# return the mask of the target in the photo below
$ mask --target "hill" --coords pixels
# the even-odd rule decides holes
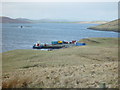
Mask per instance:
[[[7,17],[0,17],[0,23],[32,23],[28,20],[22,19],[14,19]]]
[[[25,18],[19,18],[13,19],[9,17],[0,17],[0,23],[74,23],[87,24],[102,24],[108,22],[106,21],[73,21],[61,19],[45,19],[33,20]]]
[[[69,48],[62,49],[51,51],[31,50],[15,50],[2,53],[2,68],[3,66],[2,73],[2,80],[3,88],[54,88],[99,88],[102,83],[106,83],[107,87],[110,88],[117,88],[118,86],[118,38],[86,38],[88,39],[83,39],[79,41],[82,42],[86,42],[87,46],[77,46]]]
[[[60,19],[44,19],[36,20],[32,20],[24,18],[19,18],[13,19],[9,17],[0,17],[0,23],[67,23],[71,22],[66,20]]]
[[[107,21],[81,21],[76,23],[87,24],[103,24],[109,22]]]
[[[117,22],[120,22],[120,19],[112,21],[111,21],[107,23],[95,26],[89,27],[87,28],[89,29],[98,30],[105,31],[109,31],[120,32],[120,24]]]

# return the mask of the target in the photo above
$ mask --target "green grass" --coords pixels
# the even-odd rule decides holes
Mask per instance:
[[[2,58],[3,64],[3,86],[6,87],[21,87],[26,86],[22,84],[27,82],[27,87],[99,87],[97,86],[91,86],[92,82],[89,82],[89,80],[93,79],[93,82],[99,82],[99,83],[103,81],[104,81],[111,86],[108,87],[117,87],[109,80],[113,80],[116,81],[117,79],[117,71],[118,51],[118,39],[116,38],[91,38],[89,39],[84,39],[80,40],[80,42],[84,42],[88,45],[84,46],[78,46],[62,49],[51,51],[30,50],[15,50],[2,53],[3,59]],[[91,75],[91,72],[93,72],[94,70],[96,74],[95,73],[94,79]],[[31,78],[29,81],[25,79],[27,78]],[[114,65],[110,67],[105,67],[110,65]],[[107,76],[108,80],[103,78],[105,78],[107,74]],[[75,86],[76,82],[80,83]],[[18,83],[17,79],[18,80],[22,81]],[[111,78],[111,77],[115,77],[116,78]],[[105,70],[104,74],[103,70]],[[5,77],[9,77],[8,79]],[[86,82],[88,82],[88,86],[87,84]],[[39,77],[39,78],[36,77],[40,76]],[[98,83],[96,84],[99,85]]]
[[[99,54],[101,55],[98,59],[102,57],[102,51],[104,51],[104,49],[108,49],[109,52],[114,55],[118,55],[117,54],[116,50],[117,48],[118,43],[118,39],[116,38],[92,38],[90,39],[84,39],[80,41],[83,42],[84,42],[88,45],[84,46],[72,47],[71,48],[55,50],[56,51],[48,51],[32,50],[15,50],[6,52],[1,55],[3,55],[2,60],[3,58],[3,71],[8,71],[14,69],[29,67],[39,66],[43,67],[47,66],[68,65],[78,65],[85,59],[85,55],[87,57],[88,61],[92,59],[91,58],[87,56],[91,56],[92,57],[93,55],[96,56]],[[78,60],[79,58],[83,58],[83,60],[79,61]],[[116,48],[111,48],[111,47],[116,47]],[[113,49],[112,53],[111,51]],[[72,61],[74,60],[75,62]],[[116,53],[114,53],[115,51]]]

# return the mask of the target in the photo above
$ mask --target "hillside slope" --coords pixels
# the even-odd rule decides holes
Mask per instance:
[[[3,65],[2,82],[3,88],[54,88],[99,88],[101,84],[101,83],[105,82],[108,88],[117,88],[118,86],[118,39],[116,38],[87,38],[89,39],[84,39],[80,40],[80,42],[84,42],[88,44],[85,46],[79,46],[51,51],[31,50],[16,50],[5,52],[2,54],[3,60],[2,67]]]
[[[27,20],[17,19],[13,19],[8,17],[0,17],[0,23],[31,23]]]
[[[112,21],[111,21],[107,23],[96,26],[88,27],[88,29],[98,30],[105,31],[109,31],[120,32],[119,24],[120,25],[118,22],[120,22],[120,19]]]

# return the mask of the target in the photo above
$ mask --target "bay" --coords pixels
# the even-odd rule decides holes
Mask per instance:
[[[68,41],[75,40],[79,41],[79,40],[84,38],[101,37],[118,37],[118,33],[117,32],[105,31],[100,31],[87,29],[87,27],[94,26],[98,24],[86,24],[68,23],[43,23],[25,24],[21,23],[17,24],[15,23],[11,23],[13,24],[2,24],[2,52],[5,52],[10,50],[21,49],[32,49],[33,44],[39,41],[42,43],[51,43],[51,41],[59,40],[63,40]],[[22,26],[23,26],[23,28],[19,27]]]

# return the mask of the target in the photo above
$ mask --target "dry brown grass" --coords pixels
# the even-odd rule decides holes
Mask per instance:
[[[12,88],[23,87],[32,88],[30,87],[37,88],[72,88],[99,88],[99,85],[104,82],[106,83],[107,87],[111,88],[115,88],[118,87],[117,81],[118,79],[118,74],[117,66],[118,68],[117,62],[112,62],[108,63],[108,62],[101,65],[101,64],[80,65],[78,66],[69,66],[61,67],[55,68],[57,67],[46,68],[48,67],[44,68],[37,67],[21,70],[14,72],[10,73],[7,75],[6,76],[4,75],[3,83],[3,87],[6,88]]]

